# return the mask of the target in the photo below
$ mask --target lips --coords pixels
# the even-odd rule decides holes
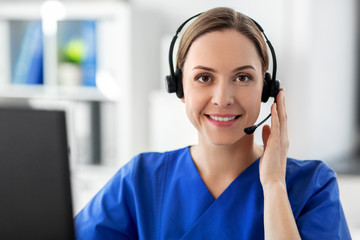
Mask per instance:
[[[241,116],[242,115],[228,114],[205,114],[205,115],[210,122],[216,126],[221,127],[228,127],[234,124]]]
[[[224,122],[234,120],[237,116],[230,117],[226,117],[212,116],[209,115],[210,118],[216,121],[226,121]]]
[[[232,114],[206,114],[205,113],[206,117],[213,119],[211,120],[220,121],[230,121],[238,118],[242,115]]]

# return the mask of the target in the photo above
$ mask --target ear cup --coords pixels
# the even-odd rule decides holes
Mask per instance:
[[[178,98],[182,98],[184,96],[182,80],[182,73],[181,69],[177,68],[175,74],[176,82],[175,80],[176,84],[176,94]]]
[[[276,80],[272,80],[270,73],[267,72],[265,75],[264,82],[263,90],[262,95],[262,102],[267,102],[270,96],[275,98],[280,90],[280,81]]]
[[[173,78],[171,75],[167,75],[165,79],[165,85],[168,93],[172,93],[176,92],[176,95],[180,98],[182,98],[184,94],[183,92],[182,77],[182,73],[181,69],[176,69],[175,75]]]
[[[276,80],[272,81],[271,80],[270,96],[275,98],[279,92],[280,90],[280,81]]]
[[[270,73],[266,72],[265,75],[264,80],[264,84],[263,88],[262,95],[261,99],[263,103],[267,102],[271,94],[271,77]]]
[[[165,78],[165,83],[166,89],[168,93],[172,93],[176,92],[176,81],[174,81],[174,79],[170,76],[172,75],[167,75]]]

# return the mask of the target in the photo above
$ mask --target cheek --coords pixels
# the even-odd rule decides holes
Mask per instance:
[[[193,93],[194,92],[186,92],[185,95],[184,99],[185,107],[186,114],[188,119],[191,123],[196,129],[199,129],[200,123],[200,116],[202,111],[202,107],[201,99],[198,95]]]
[[[262,91],[258,90],[254,91],[249,91],[247,95],[247,101],[253,104],[260,104],[261,102],[261,97]]]
[[[200,112],[203,107],[205,101],[205,97],[201,92],[197,91],[194,89],[184,89],[184,98],[183,100],[185,104],[187,113],[189,114],[191,112]]]
[[[195,108],[199,106],[203,100],[204,97],[201,91],[197,91],[199,90],[192,84],[190,78],[189,80],[187,76],[184,76],[183,79],[183,85],[184,97],[182,100],[185,104],[187,108],[190,108],[192,105],[192,108]]]
[[[246,110],[254,113],[252,114],[258,115],[260,111],[261,103],[262,87],[261,85],[261,89],[260,86],[248,91],[246,91],[243,96],[241,101],[241,105],[245,108],[248,109]]]
[[[190,85],[190,86],[185,83],[184,86],[184,96],[183,101],[185,104],[185,108],[187,116],[190,121],[195,128],[199,129],[200,124],[201,126],[200,120],[203,113],[207,105],[209,96],[206,92],[206,91],[198,89],[196,86]],[[187,83],[190,84],[192,83]]]

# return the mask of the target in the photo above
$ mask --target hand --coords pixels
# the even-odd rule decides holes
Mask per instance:
[[[284,90],[282,88],[278,94],[276,98],[276,102],[271,107],[271,128],[268,124],[263,127],[262,135],[264,146],[264,151],[262,156],[260,160],[260,180],[263,186],[269,183],[281,183],[285,185],[286,164],[287,158],[287,153],[289,145],[287,130],[287,118],[285,100]]]

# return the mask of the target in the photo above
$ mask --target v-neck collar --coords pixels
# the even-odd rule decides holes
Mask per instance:
[[[224,195],[227,195],[227,192],[231,191],[233,187],[233,185],[237,185],[237,182],[245,180],[248,181],[259,179],[259,164],[260,158],[259,158],[252,163],[237,176],[226,188],[216,199],[212,194],[206,185],[199,172],[191,155],[191,151],[190,150],[191,146],[187,146],[187,152],[186,154],[188,155],[186,159],[190,159],[191,163],[190,165],[192,169],[192,172],[195,172],[197,176],[196,177],[212,198],[213,200],[214,201],[220,198],[223,198]]]

